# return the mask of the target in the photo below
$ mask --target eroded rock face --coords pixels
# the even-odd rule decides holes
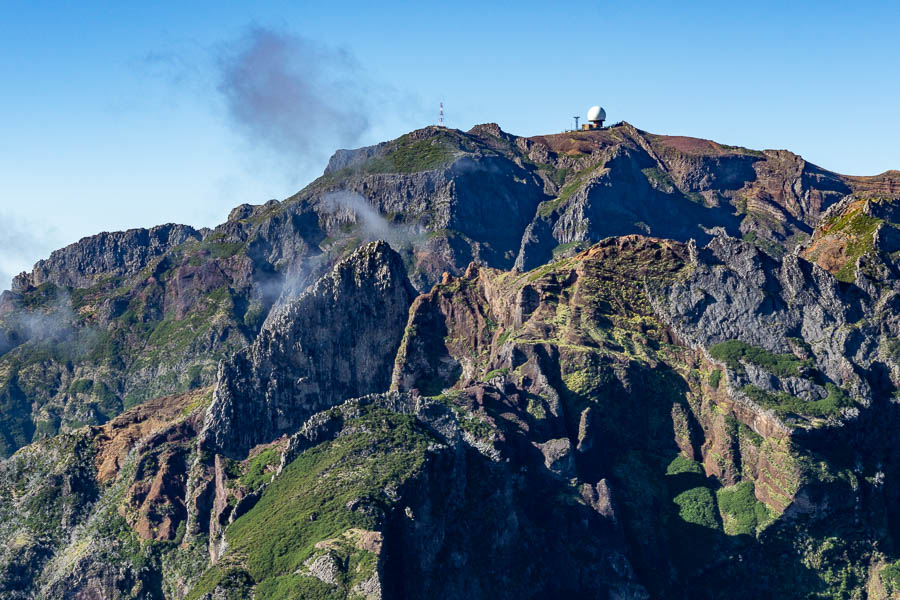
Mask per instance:
[[[28,446],[0,465],[0,596],[14,598],[242,598],[281,583],[300,594],[358,597],[514,598],[519,597],[649,598],[833,596],[885,588],[878,570],[897,559],[900,461],[896,451],[900,290],[898,209],[892,200],[869,195],[896,192],[897,173],[859,179],[829,173],[786,151],[751,151],[697,139],[653,135],[626,124],[591,132],[518,139],[490,123],[464,132],[429,127],[378,146],[335,153],[324,176],[287,201],[237,207],[214,232],[173,225],[91,237],[53,254],[0,299],[0,454]],[[724,356],[713,348],[736,341],[744,354]],[[804,408],[830,403],[841,410],[806,414]],[[181,397],[154,398],[174,390],[193,390]]]
[[[844,288],[823,270],[792,255],[777,263],[751,244],[727,237],[717,237],[699,256],[689,277],[654,296],[654,307],[686,343],[706,350],[720,342],[739,340],[776,354],[792,354],[799,339],[814,366],[826,379],[818,383],[801,377],[777,376],[748,363],[730,377],[735,388],[750,385],[770,391],[780,391],[812,401],[825,397],[824,383],[828,381],[846,389],[859,404],[866,407],[872,403],[874,393],[867,373],[890,353],[878,347],[886,341],[881,332],[897,328],[898,315],[879,306],[877,300],[856,287]]]
[[[66,572],[60,573],[49,582],[36,597],[42,600],[54,598],[68,597],[77,600],[93,600],[97,599],[122,600],[126,598],[135,598],[150,597],[150,592],[130,566],[97,559],[107,549],[101,544],[89,544],[85,551]]]
[[[362,248],[340,263],[305,294],[268,319],[256,342],[221,365],[213,401],[208,411],[202,438],[206,447],[235,456],[245,453],[255,445],[296,430],[309,416],[346,398],[387,389],[390,382],[390,370],[414,292],[406,277],[401,258],[384,242],[376,242]]]
[[[41,593],[81,593],[104,597],[144,597],[159,589],[176,598],[194,585],[208,586],[200,597],[243,597],[272,584],[272,577],[290,577],[297,589],[324,589],[346,596],[478,598],[499,597],[674,598],[712,592],[750,598],[796,586],[795,598],[822,587],[795,575],[827,539],[846,539],[848,569],[866,568],[897,492],[889,482],[900,470],[890,447],[897,416],[881,395],[884,386],[849,355],[850,370],[872,393],[868,406],[856,400],[857,417],[805,427],[743,397],[743,385],[788,393],[810,403],[828,381],[809,379],[812,368],[831,378],[828,345],[849,328],[854,310],[873,319],[892,314],[891,303],[834,283],[829,274],[792,256],[778,261],[735,239],[717,238],[706,248],[637,236],[607,239],[587,251],[531,273],[511,273],[473,265],[413,301],[400,258],[384,243],[368,245],[341,263],[305,295],[269,317],[256,344],[222,367],[222,377],[208,409],[202,394],[138,407],[96,431],[97,446],[86,450],[89,479],[104,486],[78,509],[57,517],[61,532],[77,533],[51,543],[7,530],[20,552],[7,554],[7,581],[31,580],[42,569]],[[716,342],[734,339],[805,365],[789,376],[746,358],[739,368],[711,357]],[[158,558],[139,564],[126,540],[160,541]],[[341,395],[391,383],[396,391],[344,401]],[[820,443],[860,450],[857,465]],[[725,499],[740,492],[747,513],[734,514]],[[835,531],[830,523],[854,522],[854,531]],[[800,308],[814,313],[820,325],[814,328]],[[110,531],[96,526],[105,519],[117,524]],[[840,379],[848,392],[856,378]]]
[[[190,226],[175,224],[168,224],[146,229],[133,229],[122,232],[105,233],[85,238],[74,244],[53,252],[48,259],[39,261],[30,274],[22,273],[14,279],[12,289],[18,291],[48,283],[64,286],[83,288],[92,286],[99,276],[126,276],[135,274],[156,258],[188,240],[201,240],[206,232],[196,230]]]
[[[516,401],[491,386],[472,386],[451,401],[395,392],[352,400],[316,417],[287,444],[283,468],[306,453],[357,434],[361,417],[384,410],[410,415],[433,437],[417,475],[384,490],[387,502],[352,500],[347,509],[374,513],[381,532],[349,529],[341,536],[316,543],[316,553],[304,563],[303,570],[323,582],[338,583],[341,568],[333,557],[348,545],[378,554],[377,579],[368,579],[357,586],[378,597],[513,598],[528,595],[559,597],[570,595],[587,598],[648,598],[645,588],[636,581],[611,511],[610,489],[605,481],[597,484],[596,508],[579,503],[554,503],[555,509],[547,511],[543,501],[568,488],[530,445],[521,443],[505,423],[487,426],[487,437],[473,436],[466,421],[473,418],[492,424],[495,407],[523,413]],[[458,411],[472,402],[481,406],[474,415],[461,417]],[[571,540],[587,540],[586,553],[574,553]],[[530,465],[517,473],[517,466]]]
[[[893,472],[897,464],[888,446],[897,411],[885,400],[893,386],[887,376],[885,337],[871,321],[893,328],[892,289],[875,298],[859,288],[840,285],[826,272],[792,255],[777,261],[746,242],[719,235],[705,249],[631,236],[598,244],[589,251],[530,274],[509,274],[471,267],[463,278],[450,278],[415,301],[394,372],[394,387],[451,395],[459,388],[504,431],[507,443],[519,436],[529,440],[533,455],[521,454],[516,461],[578,482],[580,497],[623,535],[633,566],[653,594],[668,598],[674,589],[732,589],[720,578],[704,583],[689,575],[691,560],[676,549],[685,533],[670,519],[699,518],[692,511],[712,480],[727,490],[752,490],[748,503],[758,503],[760,515],[783,514],[764,538],[776,546],[797,536],[809,539],[804,523],[875,510],[894,493],[883,488],[855,491],[856,476],[844,470],[850,447],[860,473],[876,482],[881,468]],[[720,342],[735,341],[792,364],[791,369],[744,360],[738,368],[709,358],[709,349]],[[641,478],[677,454],[699,461],[689,472],[673,461],[665,475],[671,496]],[[803,402],[820,403],[842,393],[853,402],[829,417],[803,415]],[[761,545],[741,547],[755,567],[726,567],[750,577],[774,556]],[[748,385],[772,395],[766,402],[787,402],[779,393],[796,400],[795,415],[752,400],[744,390]],[[853,538],[865,557],[882,522],[877,515]],[[724,511],[724,527],[730,536],[738,524]],[[664,584],[661,572],[680,573]],[[681,516],[664,517],[673,505]],[[487,456],[491,446],[479,445]]]
[[[753,239],[770,254],[780,256],[813,232],[825,210],[848,192],[871,196],[897,188],[896,171],[872,178],[846,177],[825,171],[786,151],[752,151],[692,138],[654,135],[624,123],[603,130],[522,138],[505,133],[495,124],[478,125],[467,132],[429,127],[376,146],[337,152],[323,176],[287,200],[239,206],[213,231],[174,225],[96,235],[60,250],[16,279],[15,290],[0,295],[0,395],[11,408],[0,422],[0,454],[7,455],[27,442],[86,423],[99,425],[136,403],[214,383],[217,362],[252,342],[272,308],[290,302],[361,244],[384,238],[403,256],[410,281],[425,292],[446,272],[460,277],[470,262],[496,268],[532,269],[556,257],[569,256],[608,236],[634,233],[705,242],[716,228]],[[820,263],[838,268],[848,260],[853,272],[858,258],[845,252],[848,244],[831,236],[819,245]],[[898,273],[895,265],[863,259],[862,269],[875,283]],[[72,384],[96,381],[99,394],[68,393]],[[892,247],[891,229],[881,228],[879,246]]]
[[[721,145],[708,140],[651,134],[624,123],[605,130],[542,136],[519,141],[518,146],[530,160],[567,171],[566,179],[557,186],[551,180],[544,191],[553,197],[542,205],[524,233],[516,265],[521,269],[532,269],[550,260],[551,256],[582,249],[610,235],[641,234],[686,241],[692,238],[704,244],[712,238],[714,228],[721,228],[733,236],[743,235],[756,240],[772,255],[780,256],[811,235],[823,212],[851,191],[869,191],[877,178],[852,178],[830,173],[787,151],[757,151]],[[886,174],[881,179],[889,180],[896,175]]]

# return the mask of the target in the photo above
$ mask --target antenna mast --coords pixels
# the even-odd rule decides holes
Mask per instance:
[[[443,127],[444,125],[444,117],[443,102],[440,102],[439,122],[439,126]]]
[[[575,124],[575,129],[577,132],[578,128],[578,122],[580,118],[580,116],[574,116]]]

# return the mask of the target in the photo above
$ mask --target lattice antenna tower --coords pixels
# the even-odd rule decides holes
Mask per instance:
[[[440,102],[439,121],[439,126],[443,127],[444,125],[444,111],[443,102]]]
[[[580,116],[574,116],[575,124],[575,130],[578,130],[578,122],[580,118]]]

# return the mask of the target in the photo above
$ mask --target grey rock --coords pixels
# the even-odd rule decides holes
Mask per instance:
[[[166,224],[147,229],[134,229],[118,232],[106,232],[86,238],[59,250],[54,251],[48,259],[39,261],[30,274],[21,274],[13,280],[13,291],[20,291],[49,282],[61,286],[84,288],[93,285],[99,276],[128,276],[137,273],[153,260],[179,245],[190,240],[200,241],[204,234],[188,225]]]
[[[385,390],[389,387],[391,368],[414,293],[407,279],[401,258],[384,242],[376,242],[362,248],[339,264],[302,296],[270,317],[253,345],[221,364],[213,401],[208,410],[200,440],[210,448],[234,456],[242,455],[255,445],[294,431],[315,413],[352,397]]]
[[[535,442],[535,446],[540,450],[544,458],[544,466],[551,472],[558,476],[568,479],[575,475],[575,463],[573,450],[571,441],[567,438],[560,438],[546,441],[542,443]]]
[[[329,553],[326,553],[311,557],[304,562],[304,566],[307,574],[314,577],[327,584],[335,585],[338,581],[338,577],[341,571],[334,556]]]
[[[780,261],[772,259],[747,242],[720,235],[699,253],[697,264],[686,280],[651,294],[655,309],[680,337],[693,346],[707,350],[716,343],[734,339],[777,353],[791,353],[798,348],[798,339],[803,341],[800,349],[826,379],[844,388],[857,403],[865,407],[871,404],[874,393],[867,376],[870,368],[889,353],[882,346],[881,329],[893,327],[897,320],[892,291],[873,296],[855,285],[842,289],[830,274],[794,255],[787,255]],[[749,384],[768,391],[781,391],[811,401],[826,396],[825,388],[806,377],[779,377],[751,364],[744,364],[743,373],[731,373],[729,379],[736,388]]]

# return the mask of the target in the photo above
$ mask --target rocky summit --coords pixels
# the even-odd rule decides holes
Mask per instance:
[[[432,126],[371,147],[335,152],[322,176],[289,199],[233,208],[226,222],[210,230],[174,224],[91,236],[49,255],[0,295],[0,597],[7,599],[294,599],[298,598],[875,599],[900,597],[900,171],[862,178],[829,172],[785,150],[750,150],[699,139],[651,134],[622,122],[607,128],[523,138],[486,123],[467,132]]]

